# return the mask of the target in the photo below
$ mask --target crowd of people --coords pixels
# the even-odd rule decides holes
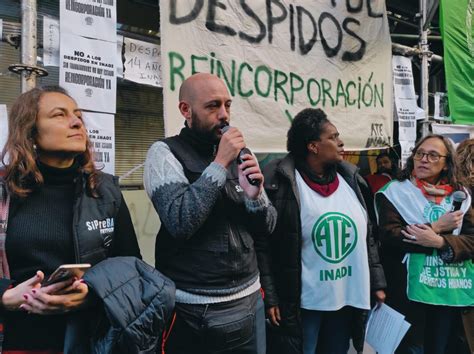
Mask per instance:
[[[240,129],[230,125],[232,99],[223,81],[212,74],[198,73],[187,78],[180,87],[178,107],[185,124],[178,135],[153,143],[145,160],[144,186],[160,218],[161,227],[156,236],[155,268],[143,263],[131,218],[116,178],[96,169],[80,108],[69,94],[59,87],[36,88],[21,95],[10,108],[8,140],[1,156],[5,166],[0,172],[0,351],[7,354],[110,353],[140,353],[185,354],[198,353],[287,354],[348,353],[351,341],[355,350],[362,354],[369,311],[385,302],[404,315],[411,326],[395,353],[468,353],[474,350],[474,326],[473,299],[474,216],[472,207],[474,139],[465,140],[455,151],[450,141],[441,135],[430,135],[419,140],[401,172],[389,154],[379,154],[376,174],[362,178],[357,167],[344,161],[344,143],[336,127],[321,109],[306,108],[293,118],[287,137],[288,154],[267,164],[262,171],[256,158],[248,149]],[[73,275],[52,283],[47,278],[59,265],[85,263],[92,265],[83,275]],[[464,281],[431,275],[428,270],[463,275]],[[442,282],[455,282],[458,286],[442,286]]]

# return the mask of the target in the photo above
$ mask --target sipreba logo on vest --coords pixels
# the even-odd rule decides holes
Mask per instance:
[[[97,220],[87,221],[86,224],[88,231],[100,230],[100,234],[105,234],[112,233],[114,230],[114,218],[106,218],[102,220]]]
[[[339,263],[353,251],[356,245],[358,236],[357,232],[357,228],[353,220],[348,216],[344,214],[335,212],[330,212],[322,215],[316,222],[313,228],[312,235],[312,239],[315,250],[325,261],[332,263]]]

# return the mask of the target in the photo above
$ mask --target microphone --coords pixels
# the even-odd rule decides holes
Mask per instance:
[[[246,147],[244,147],[239,153],[238,157],[237,158],[237,162],[239,165],[245,161],[242,158],[243,155],[248,154],[252,155],[251,150]],[[221,125],[221,130],[222,134],[224,134],[230,129],[230,125],[228,123],[224,122]],[[258,180],[253,179],[248,175],[247,174],[247,179],[250,184],[254,186],[258,186],[261,182]]]
[[[467,196],[465,192],[460,190],[456,191],[455,191],[452,196],[453,198],[453,203],[452,212],[460,210],[462,202],[467,198]]]

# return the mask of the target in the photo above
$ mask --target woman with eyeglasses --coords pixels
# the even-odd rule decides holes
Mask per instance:
[[[416,353],[437,354],[452,352],[452,341],[461,322],[461,313],[463,306],[472,306],[474,301],[473,292],[473,284],[474,275],[472,263],[470,259],[464,261],[466,253],[466,239],[474,236],[473,227],[474,216],[471,207],[471,198],[458,179],[458,165],[453,147],[449,140],[439,135],[431,135],[419,140],[398,179],[390,183],[378,192],[375,198],[379,221],[379,232],[382,245],[382,256],[387,282],[387,303],[405,316],[411,327],[395,353]]]

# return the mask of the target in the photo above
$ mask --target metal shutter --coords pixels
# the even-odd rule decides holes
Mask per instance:
[[[119,80],[118,84],[117,103],[117,113],[115,121],[116,153],[116,176],[123,176],[144,162],[148,150],[152,143],[164,137],[163,102],[162,89],[155,87],[143,85],[139,85],[132,82]],[[143,183],[143,168],[141,167],[131,174],[127,178],[121,179],[120,184],[128,186],[141,187]]]

